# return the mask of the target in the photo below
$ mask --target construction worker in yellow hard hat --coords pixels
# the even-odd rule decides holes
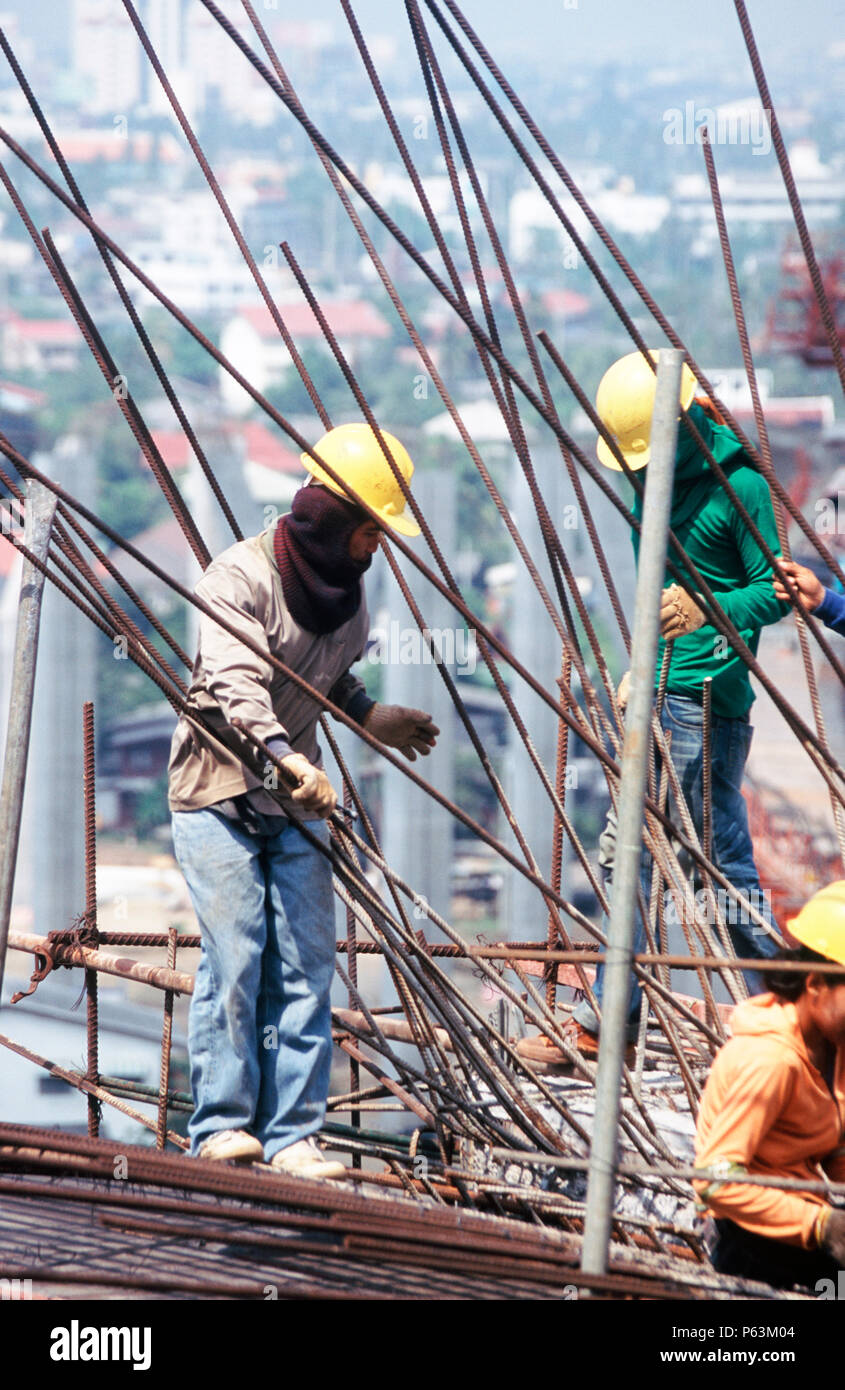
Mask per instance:
[[[706,619],[695,598],[667,574],[661,611],[661,639],[654,679],[657,686],[666,640],[672,643],[661,721],[671,738],[672,759],[698,833],[702,831],[703,682],[710,680],[712,720],[711,738],[712,839],[714,861],[735,887],[743,892],[769,925],[773,925],[769,904],[760,887],[741,784],[751,738],[749,712],[754,696],[745,665]],[[773,594],[771,566],[714,475],[703,450],[682,417],[679,427],[670,518],[670,527],[751,648],[756,653],[761,627],[778,620],[788,610]],[[597,390],[596,409],[606,431],[633,471],[648,466],[659,351],[649,350],[650,363],[638,350],[621,358],[606,371]],[[725,473],[774,554],[781,553],[768,486],[707,397],[697,398],[694,374],[684,364],[678,402]],[[743,911],[725,914],[738,955],[767,958],[778,944]],[[580,1045],[587,1055],[595,1052],[599,1018],[585,1001],[575,1012]],[[611,888],[615,842],[615,819],[611,810],[601,846],[606,881]],[[644,850],[640,873],[646,905],[651,899],[652,861]],[[606,467],[621,469],[607,440],[599,437],[596,453]],[[639,997],[632,977],[628,1035],[634,1036]],[[637,952],[645,948],[644,928],[638,916]],[[635,519],[642,520],[642,499],[638,494],[632,503]],[[599,968],[595,992],[600,1006],[603,988],[603,970]],[[760,977],[751,971],[746,979],[753,992],[760,987]],[[638,554],[639,532],[632,530],[632,541]],[[679,565],[678,555],[670,549],[669,558]]]
[[[334,970],[335,920],[330,861],[295,824],[304,819],[311,836],[328,846],[327,819],[338,800],[323,768],[316,730],[322,706],[261,656],[277,658],[386,747],[399,749],[410,761],[431,751],[439,732],[426,711],[376,703],[350,669],[362,656],[370,630],[362,580],[385,527],[413,536],[420,530],[405,509],[405,498],[375,433],[365,424],[346,424],[328,432],[315,447],[324,464],[350,485],[352,496],[307,453],[302,459],[311,477],[293,498],[291,510],[264,532],[232,546],[209,565],[195,591],[230,630],[203,614],[188,703],[227,740],[235,719],[268,748],[285,773],[268,760],[263,781],[190,717],[180,719],[173,740],[169,774],[174,846],[201,927],[202,952],[188,1021],[194,1110],[189,1125],[192,1154],[209,1159],[267,1162],[291,1176],[324,1178],[345,1176],[343,1164],[325,1159],[313,1139],[324,1119],[331,1054],[330,993]],[[407,483],[414,467],[400,442],[384,431],[382,439]],[[372,507],[376,521],[355,499]]]
[[[715,864],[765,921],[763,928],[745,907],[728,912],[728,928],[739,956],[769,957],[778,946],[770,933],[772,915],[758,877],[741,783],[752,736],[748,713],[754,697],[746,666],[706,618],[696,599],[667,574],[660,616],[662,633],[654,679],[657,687],[666,640],[673,642],[661,720],[671,739],[672,758],[698,834],[702,833],[703,692],[705,679],[710,681],[712,717],[711,730],[712,850]],[[700,446],[682,418],[677,445],[670,522],[672,530],[755,654],[762,626],[777,621],[789,609],[774,596],[771,565],[715,477]],[[603,375],[596,398],[597,412],[609,436],[634,471],[648,465],[658,352],[652,349],[649,362],[639,351],[620,358]],[[709,401],[693,399],[697,383],[685,367],[678,402],[722,468],[773,553],[781,553],[767,482],[759,475],[734,434],[722,422]],[[600,1015],[585,999],[576,1007],[574,1042],[585,1057],[596,1058]],[[612,806],[599,845],[599,862],[611,892],[617,822]],[[521,1044],[526,1055],[560,1066],[565,1055],[539,1039]],[[641,996],[632,973],[628,1017],[629,1057],[633,1055]],[[652,893],[652,859],[644,849],[640,868],[644,900],[648,906]],[[598,439],[598,459],[609,468],[620,469],[607,440]],[[635,952],[645,950],[645,927],[638,913]],[[605,969],[599,965],[594,991],[600,1011]],[[635,519],[642,520],[642,498],[636,495],[632,503]],[[760,987],[759,977],[752,971],[746,978],[752,993]],[[639,530],[632,529],[633,547],[638,554]],[[624,704],[627,676],[620,687],[620,701]],[[669,558],[681,567],[677,553],[670,548]]]
[[[821,972],[819,965],[845,965],[845,880],[821,888],[787,927],[795,944],[782,950],[776,959],[802,967],[794,972],[767,971],[768,992],[745,1002],[731,1013],[731,1038],[718,1053],[703,1093],[697,1124],[696,1165],[707,1172],[695,1185],[700,1199],[716,1217],[716,1239],[710,1256],[716,1269],[786,1287],[799,1283],[823,1295],[819,1281],[829,1279],[827,1296],[835,1296],[838,1271],[845,1267],[845,1211],[818,1193],[756,1186],[742,1180],[746,1175],[814,1182],[823,1172],[833,1182],[845,1182],[845,972]],[[717,1183],[712,1178],[728,1176],[736,1181]]]

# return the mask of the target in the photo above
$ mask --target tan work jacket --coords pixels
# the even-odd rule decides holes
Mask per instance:
[[[211,563],[194,589],[198,597],[264,653],[272,654],[344,710],[363,685],[348,669],[363,655],[370,623],[364,596],[356,614],[331,634],[315,635],[300,627],[288,610],[272,548],[273,527],[259,535],[232,545]],[[281,739],[318,766],[322,763],[315,729],[322,708],[291,681],[207,615],[200,614],[199,646],[187,700],[213,728],[224,730],[235,716],[265,742]],[[174,731],[169,767],[169,803],[172,811],[200,809],[254,789],[256,809],[279,809],[263,792],[262,782],[240,764],[239,759],[182,714]]]

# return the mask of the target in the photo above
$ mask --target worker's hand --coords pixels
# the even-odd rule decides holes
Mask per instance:
[[[295,778],[298,784],[291,794],[291,798],[301,806],[304,811],[315,813],[321,818],[326,818],[333,812],[337,804],[337,796],[325,772],[314,766],[304,755],[293,753],[281,760],[283,768]]]
[[[821,1248],[833,1258],[841,1267],[845,1268],[845,1210],[839,1209],[830,1209],[830,1213],[825,1222],[819,1244]]]
[[[629,669],[623,675],[619,683],[616,693],[616,697],[619,708],[623,714],[626,709],[630,694],[630,683],[631,673]]]
[[[660,611],[660,634],[667,640],[674,640],[695,631],[706,622],[704,613],[692,597],[678,585],[672,584],[663,590]]]
[[[825,589],[812,570],[793,561],[779,560],[780,567],[793,581],[799,597],[807,609],[812,612],[824,599]],[[776,597],[781,601],[790,601],[792,595],[777,575],[773,575],[773,585]]]
[[[440,729],[433,724],[430,714],[416,709],[376,703],[364,719],[363,726],[374,737],[387,746],[397,748],[411,761],[416,761],[417,752],[427,757],[435,743]]]

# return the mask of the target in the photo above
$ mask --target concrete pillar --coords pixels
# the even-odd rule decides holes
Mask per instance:
[[[44,934],[53,929],[66,929],[85,908],[83,799],[82,706],[85,700],[96,699],[96,643],[107,639],[49,583],[45,591],[34,705],[28,793],[29,813],[27,819],[33,875],[32,890],[33,930]],[[49,455],[35,458],[36,465],[90,507],[96,509],[96,475],[94,458],[79,438],[72,436],[63,439]]]
[[[455,718],[452,702],[417,626],[392,577],[388,575],[383,625],[378,635],[381,646],[373,654],[387,659],[382,662],[383,699],[387,702],[429,711],[441,731],[436,748],[427,758],[418,757],[413,767],[447,796],[454,797]],[[448,919],[450,908],[450,873],[453,854],[454,821],[448,813],[398,771],[385,762],[382,775],[382,842],[388,862],[436,910]],[[465,631],[454,608],[400,556],[400,564],[429,628],[440,635],[441,654],[453,677],[465,645]],[[434,469],[414,475],[414,492],[446,557],[455,555],[455,502],[454,475],[444,470]],[[430,564],[432,560],[422,539],[413,543]],[[425,929],[425,917],[419,915],[419,925]]]
[[[515,655],[547,690],[556,695],[562,650],[552,622],[524,564],[517,556],[509,643]],[[554,810],[511,719],[507,725],[508,751],[505,785],[511,805],[545,880],[550,876]],[[540,892],[514,869],[507,869],[505,922],[509,939],[544,939],[547,927],[547,906]],[[508,684],[542,763],[554,784],[559,719],[551,709],[516,675]],[[564,508],[574,503],[571,486],[556,448],[544,445],[532,451],[537,478],[552,519],[566,545],[567,532],[563,528]],[[512,489],[512,512],[532,558],[551,594],[555,593],[536,512],[520,466],[515,459]],[[505,833],[500,816],[500,835],[522,857],[514,836]],[[568,844],[564,839],[564,895]]]

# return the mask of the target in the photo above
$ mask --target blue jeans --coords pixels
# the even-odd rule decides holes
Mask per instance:
[[[250,834],[238,823],[209,808],[172,814],[174,848],[200,925],[203,945],[189,1014],[189,1045],[194,1111],[189,1124],[192,1154],[212,1133],[229,1128],[252,1131],[262,1143],[268,1162],[277,1151],[316,1132],[324,1121],[332,1048],[330,999],[335,953],[334,903],[330,862],[285,818],[262,818],[268,834]],[[324,821],[308,822],[308,829],[328,845],[328,828]]]
[[[762,893],[754,859],[746,806],[740,789],[753,731],[748,719],[711,716],[712,857],[717,867],[736,889],[744,892],[766,921],[773,925],[770,908]],[[666,694],[661,717],[662,728],[671,734],[671,756],[699,838],[702,833],[702,706],[690,698]],[[716,886],[717,898],[737,955],[771,958],[777,949],[774,941],[750,921],[742,921],[744,914],[731,899],[725,900]],[[612,843],[616,820],[611,812],[604,838],[605,884],[612,893]],[[641,858],[640,881],[646,906],[651,901],[652,857],[644,847]],[[591,1032],[598,1032],[598,1016],[585,999],[574,1010],[574,1019]],[[641,998],[635,977],[632,973],[628,1013],[629,1037],[634,1036]],[[637,912],[634,952],[639,953],[646,949],[646,935],[641,915]],[[745,979],[752,994],[761,992],[765,986],[757,972],[746,972]],[[603,994],[604,965],[598,965],[594,993],[600,1008]]]

